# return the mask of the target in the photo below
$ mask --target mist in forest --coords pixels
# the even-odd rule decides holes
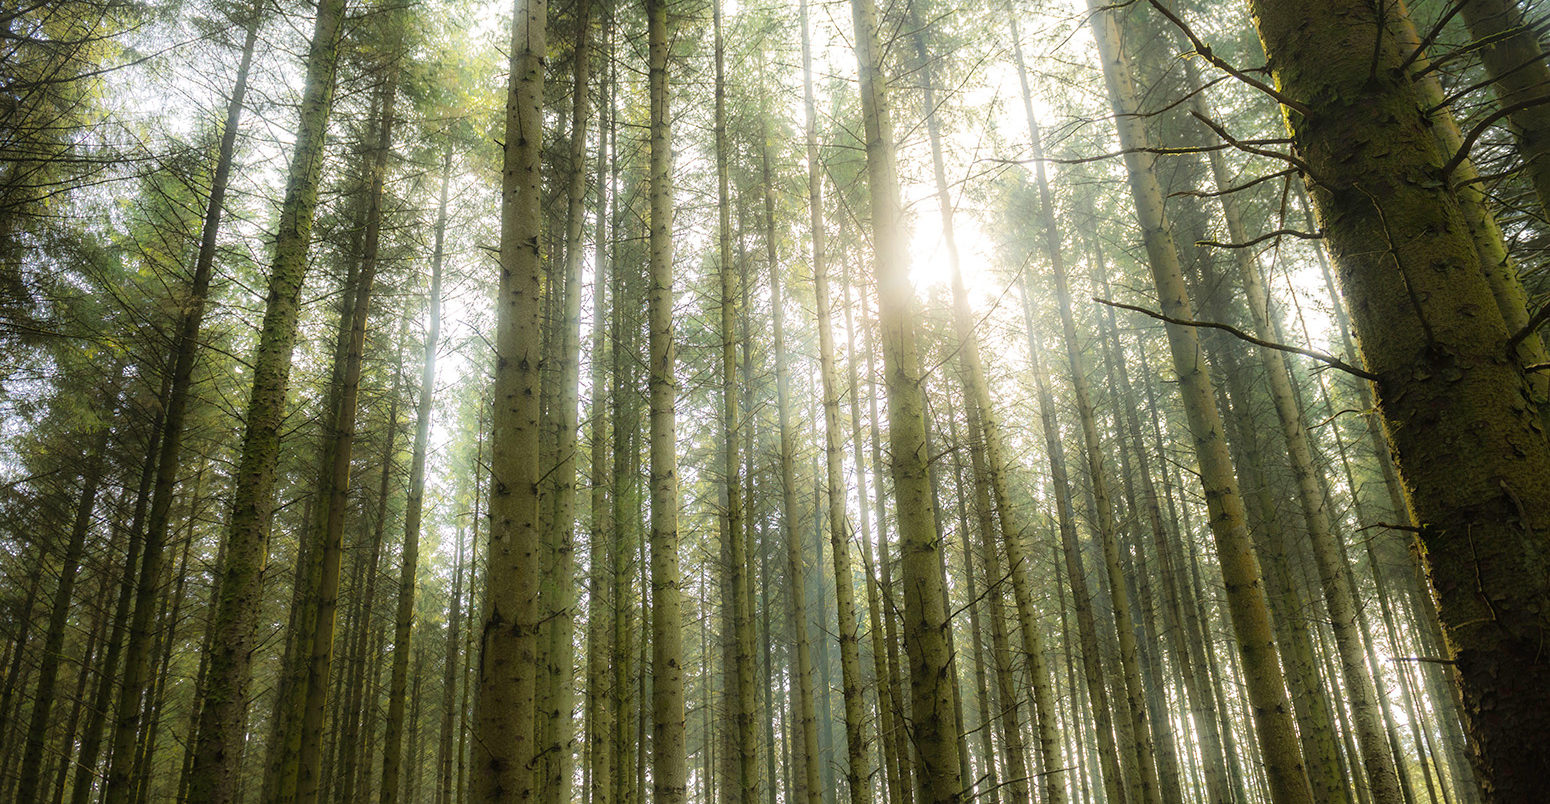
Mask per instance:
[[[708,804],[1535,804],[1550,776],[1550,358],[1540,331],[1550,316],[1550,82],[1544,5],[1524,0],[639,0],[3,0],[0,25],[0,802]]]

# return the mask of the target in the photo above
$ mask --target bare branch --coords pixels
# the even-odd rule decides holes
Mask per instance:
[[[1150,4],[1163,16],[1180,29],[1189,40],[1196,53],[1213,65],[1236,78],[1240,81],[1268,95],[1280,103],[1306,116],[1311,112],[1306,105],[1287,96],[1268,84],[1252,77],[1215,54],[1210,46],[1198,37],[1188,25],[1158,0],[1149,0]]]
[[[1204,240],[1196,241],[1196,246],[1208,246],[1229,249],[1235,249],[1248,248],[1270,239],[1277,239],[1283,236],[1290,236],[1306,240],[1323,240],[1323,233],[1310,233],[1289,229],[1278,229],[1242,243],[1224,243],[1212,240]]]
[[[1227,333],[1247,342],[1269,349],[1305,356],[1351,374],[1370,380],[1378,380],[1377,375],[1349,364],[1331,355],[1317,351],[1269,341],[1254,336],[1228,324],[1175,318],[1159,312],[1140,307],[1112,301],[1097,297],[1092,297],[1093,301],[1101,304],[1142,314],[1164,322],[1181,326],[1216,329]]]
[[[1501,108],[1478,123],[1465,137],[1459,148],[1443,167],[1443,175],[1449,175],[1467,158],[1475,142],[1500,119],[1531,107],[1550,103],[1550,93],[1533,97]]]

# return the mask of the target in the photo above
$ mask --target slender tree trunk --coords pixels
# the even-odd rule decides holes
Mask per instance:
[[[992,804],[1000,801],[999,776],[995,761],[990,696],[985,668],[980,597],[978,590],[979,581],[975,573],[966,498],[969,494],[961,463],[962,443],[959,439],[956,417],[949,406],[948,417],[957,505],[957,515],[966,592],[969,602],[966,607],[970,618],[971,655],[974,667],[974,684],[977,720],[973,731],[977,734],[981,766],[984,772],[976,779],[976,795],[984,797]],[[994,544],[994,534],[981,532],[978,543],[985,545]],[[976,520],[980,521],[980,512],[976,504]],[[989,589],[986,593],[995,594],[997,590]],[[986,583],[996,582],[987,578]]]
[[[1497,311],[1451,177],[1439,172],[1456,158],[1439,148],[1423,113],[1428,105],[1407,76],[1391,74],[1408,54],[1371,8],[1349,0],[1330,0],[1296,5],[1259,1],[1250,3],[1279,86],[1295,104],[1292,137],[1315,183],[1310,189],[1362,348],[1365,367],[1375,379],[1376,397],[1414,513],[1448,643],[1458,667],[1483,790],[1498,801],[1532,801],[1550,768],[1550,756],[1521,747],[1550,740],[1550,677],[1537,646],[1550,606],[1550,570],[1537,534],[1550,525],[1550,453],[1519,362],[1505,359],[1516,336]],[[1307,46],[1310,35],[1321,39],[1320,56]],[[1441,181],[1417,183],[1413,177],[1432,175]],[[1349,52],[1360,38],[1365,56]]]
[[[1163,629],[1167,634],[1176,669],[1183,681],[1200,745],[1207,799],[1214,804],[1227,804],[1235,799],[1223,762],[1223,747],[1214,697],[1200,680],[1200,670],[1206,661],[1204,652],[1196,650],[1191,642],[1186,621],[1193,618],[1193,612],[1184,606],[1177,559],[1159,503],[1159,495],[1151,472],[1149,455],[1142,440],[1140,422],[1134,405],[1125,404],[1123,425],[1130,450],[1135,457],[1141,485],[1141,501],[1145,510],[1159,564],[1158,571],[1163,591]],[[1121,400],[1136,400],[1112,308],[1105,308],[1104,332],[1118,381],[1117,391]],[[1094,249],[1094,274],[1102,276],[1105,270],[1100,252]]]
[[[501,210],[501,278],[497,309],[495,400],[492,436],[490,511],[491,517],[478,695],[475,700],[474,780],[476,801],[530,801],[539,787],[533,773],[536,680],[539,661],[538,559],[541,545],[540,486],[541,429],[538,397],[542,356],[539,352],[542,262],[540,252],[542,111],[547,12],[547,0],[515,2],[510,55],[510,83],[507,96]]]
[[[676,451],[676,395],[673,292],[672,172],[668,72],[670,27],[667,0],[647,0],[650,126],[649,309],[651,535],[652,742],[652,780],[654,804],[682,804],[686,799],[685,709],[682,660],[681,574],[679,565],[678,486]]]
[[[261,15],[257,2],[248,12],[238,69],[230,97],[208,197],[193,274],[174,347],[175,353],[163,416],[162,437],[156,459],[156,473],[139,572],[140,586],[136,591],[129,625],[125,664],[112,740],[112,757],[106,786],[107,800],[119,804],[129,800],[132,791],[131,764],[138,727],[139,704],[149,673],[148,628],[155,588],[145,586],[147,576],[153,584],[160,571],[181,457],[184,426],[204,311],[218,245],[218,237]],[[305,107],[293,157],[292,178],[311,177],[289,186],[282,219],[290,213],[303,230],[310,229],[322,152],[323,130],[332,91],[333,41],[343,10],[343,3],[319,4],[313,54],[309,54],[307,94],[318,111],[314,127]],[[290,240],[283,233],[276,245],[275,270],[271,277],[271,301],[287,293],[281,287],[293,280],[298,294],[305,270],[306,231]],[[277,321],[276,335],[285,342],[274,350],[284,352],[278,375],[282,408],[295,315],[291,310],[289,326]],[[95,762],[101,726],[92,729],[83,757]],[[281,245],[300,250],[299,259],[290,260]],[[79,784],[72,800],[81,801],[88,790]],[[264,335],[269,335],[269,312],[266,308]],[[267,500],[272,492],[265,488],[258,498]],[[263,374],[255,373],[255,392]],[[250,429],[254,412],[249,404]]]
[[[564,282],[555,342],[547,358],[557,363],[555,407],[548,418],[553,422],[556,457],[553,472],[553,509],[546,540],[555,560],[548,587],[540,590],[544,619],[543,667],[539,683],[539,772],[544,776],[537,785],[548,802],[569,801],[573,763],[572,702],[575,696],[573,635],[575,628],[574,547],[580,364],[580,317],[587,162],[586,158],[591,62],[592,2],[584,0],[576,6],[577,29],[573,54],[573,96],[569,151],[569,174],[566,191],[567,207],[562,278]]]
[[[299,313],[299,296],[305,277],[329,114],[332,106],[336,57],[345,9],[344,0],[319,0],[309,53],[297,135],[279,223],[265,312],[252,369],[253,386],[246,412],[246,430],[233,482],[233,501],[218,596],[219,604],[210,626],[215,634],[201,713],[189,793],[192,800],[222,804],[237,796],[237,764],[243,748],[252,652],[261,597],[282,424]],[[134,711],[122,703],[137,701],[143,682],[143,659],[136,659],[135,643],[145,628],[137,603],[119,712]],[[132,752],[134,730],[121,713],[114,740],[115,760]],[[109,787],[123,791],[108,801],[123,803],[126,779],[110,771]],[[149,566],[160,548],[148,537],[145,563]]]
[[[325,716],[333,662],[346,511],[350,486],[350,470],[356,431],[357,407],[372,293],[379,266],[384,182],[390,150],[398,79],[396,70],[386,78],[380,90],[379,113],[369,180],[368,203],[358,284],[349,313],[350,334],[332,427],[325,437],[329,439],[327,472],[331,477],[324,487],[327,492],[314,532],[319,538],[315,546],[317,587],[306,592],[313,601],[313,623],[305,625],[300,646],[306,659],[305,702],[302,708],[295,766],[295,800],[307,804],[318,799],[322,789]]]
[[[1333,629],[1346,699],[1350,702],[1361,758],[1375,803],[1398,804],[1401,798],[1397,773],[1386,743],[1376,688],[1367,669],[1363,637],[1359,630],[1359,603],[1345,581],[1338,542],[1340,536],[1331,527],[1328,506],[1308,440],[1303,414],[1293,395],[1292,378],[1283,352],[1262,347],[1258,350],[1291,465],[1301,510]],[[1234,249],[1238,264],[1238,278],[1252,316],[1255,334],[1265,340],[1274,340],[1269,299],[1260,276],[1259,265],[1251,248]],[[1250,237],[1233,194],[1219,195],[1230,240],[1234,243],[1246,243]],[[1208,154],[1213,178],[1219,191],[1227,190],[1233,183],[1220,152]],[[1197,111],[1206,114],[1197,94]]]
[[[1268,611],[1238,489],[1209,378],[1200,360],[1199,338],[1194,330],[1170,325],[1167,331],[1204,486],[1236,635],[1243,661],[1251,706],[1275,804],[1312,801],[1270,628]],[[1153,167],[1154,155],[1146,152],[1145,122],[1136,116],[1137,102],[1130,65],[1121,48],[1112,14],[1090,0],[1089,6],[1114,110],[1153,278],[1165,312],[1176,319],[1193,317],[1170,227],[1163,214],[1163,198]]]
[[[445,643],[442,698],[442,717],[438,743],[436,804],[452,804],[454,799],[455,765],[453,734],[458,725],[458,663],[460,656],[459,644],[462,638],[462,589],[464,550],[464,535],[460,525],[457,534],[453,572],[453,586],[451,593]]]
[[[1045,255],[1051,266],[1071,382],[1083,436],[1089,481],[1097,520],[1097,536],[1102,552],[1117,633],[1129,728],[1120,731],[1125,752],[1135,759],[1139,786],[1139,802],[1159,804],[1163,801],[1146,705],[1146,692],[1141,675],[1139,653],[1127,590],[1120,564],[1118,537],[1107,471],[1103,465],[1103,456],[1089,384],[1071,309],[1070,291],[1061,246],[1061,235],[1045,173],[1042,143],[1029,92],[1015,17],[1011,21],[1016,59],[1023,93],[1025,115],[1034,156],[1035,173],[1046,239]]]
[[[815,671],[808,631],[806,568],[807,562],[798,525],[798,490],[795,472],[796,426],[793,422],[790,386],[791,358],[787,346],[781,269],[772,252],[768,261],[774,343],[779,443],[779,481],[781,493],[781,527],[787,555],[787,579],[795,665],[790,669],[794,672],[796,733],[790,748],[798,771],[792,780],[794,798],[800,804],[820,804],[824,790],[816,702]],[[772,204],[774,198],[769,171],[768,148],[767,144],[761,148],[761,167],[764,171],[765,198]],[[804,63],[804,86],[811,81],[810,38],[803,38],[806,56]],[[774,230],[766,230],[766,240],[773,248]]]
[[[160,657],[154,683],[148,692],[143,721],[146,725],[133,770],[135,802],[144,802],[149,798],[157,743],[166,701],[169,672],[185,597],[188,561],[193,541],[193,531],[203,485],[203,466],[195,476],[189,499],[183,545],[177,565],[168,569],[174,586],[169,594],[163,598],[158,641],[155,651]]]
[[[862,97],[883,352],[887,380],[892,466],[902,548],[905,647],[909,657],[915,745],[923,804],[945,804],[957,801],[963,788],[954,723],[951,660],[947,647],[947,623],[943,616],[945,594],[939,572],[939,541],[930,506],[931,488],[925,444],[924,395],[920,384],[913,291],[908,274],[908,256],[899,189],[897,164],[875,8],[873,0],[852,0]]]
[[[821,176],[817,158],[816,115],[811,89],[810,53],[807,54],[806,74],[808,179],[810,223],[813,246],[813,268],[825,429],[826,482],[829,532],[836,590],[835,601],[841,661],[842,690],[847,744],[846,782],[851,804],[861,804],[872,799],[868,791],[871,772],[864,731],[865,703],[863,696],[853,574],[850,553],[851,526],[846,511],[846,489],[843,461],[843,432],[841,428],[840,390],[835,367],[835,346],[832,326]],[[766,206],[773,212],[773,197]]]
[[[997,724],[1000,734],[1011,802],[1031,801],[1031,788],[1025,748],[1018,716],[1020,693],[1013,677],[1013,659],[1006,628],[1007,619],[1000,586],[1005,580],[996,539],[995,522],[983,450],[975,447],[972,440],[984,433],[977,402],[971,398],[968,405],[967,417],[969,422],[971,468],[974,479],[975,508],[980,547],[986,567],[992,635],[992,653],[998,692],[1002,705]]]
[[[392,668],[392,679],[390,683],[380,801],[389,804],[397,800],[408,667],[414,618],[420,535],[425,483],[425,471],[436,378],[435,368],[440,329],[441,286],[451,158],[449,149],[445,154],[434,239],[427,313],[428,317],[422,350],[422,375],[416,411],[416,428],[406,500],[400,576],[396,605]]]
[[[900,620],[904,611],[895,595],[892,574],[893,560],[887,533],[887,497],[878,468],[885,465],[883,460],[881,419],[877,408],[878,400],[885,395],[879,389],[879,377],[874,358],[878,351],[867,295],[864,289],[860,295],[864,348],[867,355],[867,374],[871,388],[868,398],[869,439],[875,486],[874,495],[877,525],[876,540],[872,560],[880,596],[888,683],[894,727],[885,737],[891,742],[899,779],[898,789],[902,804],[913,804],[917,796],[915,783],[919,771],[910,760],[914,756],[905,724],[910,720],[909,697],[906,693],[900,650]]]
[[[407,335],[408,318],[404,315],[400,320],[395,368],[385,423],[378,479],[375,495],[375,511],[365,540],[370,547],[369,555],[364,562],[364,589],[359,594],[359,611],[352,672],[351,699],[346,705],[349,714],[341,730],[342,754],[339,772],[340,800],[353,801],[358,789],[365,796],[373,760],[361,736],[372,737],[373,733],[362,725],[376,710],[375,700],[369,695],[377,682],[375,675],[378,653],[373,650],[374,633],[381,628],[371,614],[378,604],[377,585],[382,575],[380,568],[385,539],[390,482],[395,472],[400,401],[402,397],[403,353]]]
[[[76,675],[76,684],[71,711],[66,721],[62,737],[62,754],[59,758],[52,787],[51,800],[54,804],[61,804],[64,798],[71,769],[75,769],[78,776],[86,774],[87,770],[72,759],[82,710],[88,706],[87,691],[92,675],[91,669],[99,662],[109,622],[107,599],[114,588],[113,584],[104,582],[99,584],[100,588],[95,603],[95,609],[98,613],[94,618]]]
[[[731,152],[726,129],[726,80],[724,64],[724,39],[721,2],[713,0],[715,81],[714,118],[719,217],[718,231],[720,296],[719,315],[722,440],[722,466],[726,499],[725,515],[721,518],[726,554],[726,589],[731,599],[723,602],[729,612],[730,634],[724,634],[731,660],[726,672],[730,688],[726,691],[732,724],[727,790],[736,792],[738,804],[758,804],[759,770],[752,599],[743,507],[744,493],[739,453],[742,427],[737,353],[738,275],[732,252],[731,201],[729,187]],[[771,263],[772,273],[780,267]]]
[[[1032,371],[1039,399],[1040,420],[1048,460],[1065,571],[1071,591],[1081,649],[1084,679],[1096,731],[1100,776],[1107,799],[1118,802],[1126,801],[1129,786],[1122,770],[1118,745],[1130,743],[1124,738],[1130,727],[1128,719],[1115,724],[1106,687],[1091,594],[1081,556],[1070,495],[1071,484],[1066,467],[1064,448],[1060,441],[1054,401],[1042,363],[1041,350],[1035,340],[1034,317],[1025,275],[1020,279]]]
[[[851,434],[857,478],[859,509],[862,537],[862,554],[867,584],[869,628],[874,674],[877,686],[879,743],[881,750],[887,801],[891,804],[901,804],[903,797],[903,783],[895,750],[895,721],[898,709],[887,661],[886,633],[882,623],[886,616],[878,587],[877,572],[879,560],[872,530],[872,500],[876,500],[875,506],[881,528],[881,484],[874,472],[867,472],[861,423],[864,417],[860,399],[861,390],[854,351],[857,342],[851,298],[851,279],[847,261],[843,271],[842,286],[846,323],[846,359],[851,402]],[[869,497],[869,484],[878,497]]]
[[[157,405],[146,442],[147,457],[142,466],[133,511],[127,530],[125,559],[114,606],[113,621],[103,658],[99,664],[98,682],[93,697],[87,724],[82,734],[78,763],[80,768],[71,790],[71,804],[87,804],[98,779],[98,759],[104,727],[107,722],[118,675],[118,661],[123,649],[137,582],[137,569],[144,542],[144,531],[165,419],[165,405]],[[22,612],[30,613],[36,592],[37,576],[33,577]],[[158,399],[165,400],[171,388],[172,374],[165,371]],[[13,649],[18,660],[27,638],[25,626]],[[0,720],[9,716],[9,706],[0,700]],[[10,680],[17,668],[13,666]]]
[[[86,538],[91,529],[97,495],[104,472],[105,453],[113,430],[106,423],[100,423],[98,436],[89,450],[70,530],[59,561],[59,568],[33,694],[34,701],[26,730],[20,776],[15,791],[18,802],[41,800],[42,794],[44,755],[47,732],[52,724],[51,715],[74,589],[85,548]],[[118,393],[116,379],[113,388],[106,396],[115,401],[106,403],[104,410],[113,409]]]
[[[616,530],[611,507],[610,480],[614,472],[609,411],[612,400],[608,385],[609,329],[603,324],[620,311],[620,299],[608,297],[610,272],[608,244],[612,237],[608,207],[613,188],[607,170],[610,163],[609,133],[613,125],[614,86],[605,71],[599,113],[596,225],[594,260],[589,427],[590,472],[587,707],[590,717],[586,743],[590,754],[588,804],[614,804],[617,711],[610,663],[616,661],[613,619],[619,601],[612,595],[619,570]],[[603,18],[603,57],[612,59],[612,8]]]
[[[1485,43],[1479,51],[1487,73],[1495,83],[1499,109],[1504,112],[1517,143],[1524,169],[1536,192],[1542,209],[1550,209],[1550,104],[1550,64],[1546,63],[1538,27],[1531,24],[1518,0],[1460,0],[1463,19],[1471,37],[1478,43]]]

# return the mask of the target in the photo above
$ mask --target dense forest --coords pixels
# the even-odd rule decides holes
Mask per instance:
[[[1503,0],[742,0],[0,0],[0,800],[22,802],[534,802],[538,804],[1514,804],[1550,801],[1550,355],[1538,330],[1550,319],[1550,8]]]

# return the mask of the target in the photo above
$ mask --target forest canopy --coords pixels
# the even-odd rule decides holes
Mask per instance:
[[[0,783],[0,800],[22,802],[514,802],[600,804],[1533,804],[1550,776],[1550,359],[1540,329],[1550,318],[1550,82],[1544,6],[1524,0],[639,0],[8,0],[0,5]]]

